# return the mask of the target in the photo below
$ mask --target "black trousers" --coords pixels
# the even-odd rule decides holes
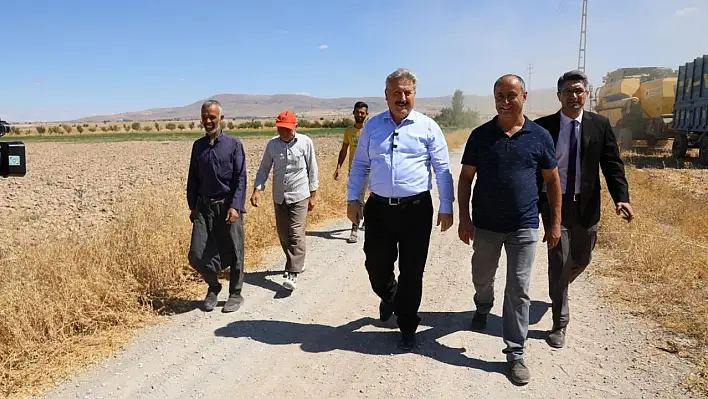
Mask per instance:
[[[370,196],[364,206],[364,218],[366,222],[364,249],[366,257],[365,265],[373,291],[385,302],[392,305],[397,318],[398,327],[403,332],[415,332],[421,320],[417,314],[421,302],[423,273],[427,259],[429,244],[433,223],[433,208],[431,194],[427,192],[414,201],[406,204],[398,205],[390,205]],[[398,282],[394,275],[394,263],[398,257],[399,272]]]
[[[230,273],[229,294],[241,294],[244,277],[244,235],[243,220],[244,214],[240,213],[236,222],[230,225],[225,221],[230,206],[227,199],[220,202],[214,202],[207,199],[200,199],[197,204],[197,211],[193,223],[192,233],[188,259],[193,268],[198,271],[211,290],[220,286],[217,276],[218,272],[230,266]]]
[[[553,329],[565,328],[568,324],[570,318],[568,300],[568,287],[586,268],[590,264],[593,251],[597,241],[597,224],[587,228],[580,224],[580,217],[579,202],[564,200],[562,204],[561,239],[557,246],[548,250],[548,268],[549,296],[552,302]],[[544,225],[550,227],[550,210],[547,204],[541,207],[541,214]]]

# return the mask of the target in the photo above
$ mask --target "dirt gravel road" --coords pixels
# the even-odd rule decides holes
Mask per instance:
[[[541,338],[551,324],[546,285],[546,257],[543,244],[539,244],[531,290],[531,321],[526,357],[533,378],[527,386],[517,388],[505,377],[500,315],[505,277],[504,267],[500,267],[496,283],[496,301],[486,334],[468,330],[473,312],[470,258],[472,249],[457,240],[455,228],[445,233],[433,232],[424,283],[418,348],[408,354],[396,349],[399,336],[393,319],[385,324],[378,321],[378,301],[369,286],[364,266],[362,243],[346,244],[348,222],[340,221],[308,231],[307,271],[298,282],[298,289],[288,297],[280,287],[282,255],[274,250],[266,270],[249,274],[245,288],[246,303],[238,313],[202,312],[195,301],[193,310],[174,316],[166,323],[146,329],[126,349],[44,395],[50,398],[291,398],[295,397],[448,398],[474,397],[495,398],[652,398],[691,397],[678,385],[689,365],[654,348],[654,330],[630,315],[613,311],[603,304],[592,281],[581,277],[570,289],[572,317],[566,348],[559,350],[550,349]],[[452,154],[453,174],[459,173],[460,152]]]

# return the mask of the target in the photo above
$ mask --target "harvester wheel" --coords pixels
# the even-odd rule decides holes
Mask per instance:
[[[701,142],[699,150],[699,163],[705,166],[708,166],[708,135],[705,135],[701,141]]]
[[[632,128],[619,128],[619,142],[621,151],[628,151],[632,149]]]
[[[688,137],[684,134],[679,134],[674,137],[672,147],[672,155],[674,159],[679,159],[685,156],[688,149]]]

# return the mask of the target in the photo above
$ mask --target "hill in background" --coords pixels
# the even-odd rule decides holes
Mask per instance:
[[[387,109],[384,97],[362,97],[320,98],[295,94],[262,95],[242,94],[220,94],[210,97],[221,102],[226,119],[272,119],[283,110],[288,109],[296,113],[302,119],[330,119],[350,116],[355,101],[365,101],[369,106],[370,115],[374,115]],[[199,109],[204,98],[191,104],[180,107],[164,108],[156,108],[139,111],[107,115],[96,115],[75,120],[75,122],[88,123],[135,121],[174,120],[194,120],[199,118]],[[554,89],[537,89],[529,92],[528,100],[525,107],[526,113],[529,117],[539,116],[554,112],[558,109],[559,105]],[[496,114],[493,96],[465,95],[465,106],[480,113],[483,120],[487,119]],[[450,106],[452,95],[437,97],[421,97],[416,99],[416,109],[429,115],[436,115],[441,108]]]

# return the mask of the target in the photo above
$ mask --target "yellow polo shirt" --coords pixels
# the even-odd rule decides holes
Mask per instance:
[[[362,130],[355,127],[345,128],[343,143],[349,145],[349,169],[351,170],[354,155],[359,138]]]

